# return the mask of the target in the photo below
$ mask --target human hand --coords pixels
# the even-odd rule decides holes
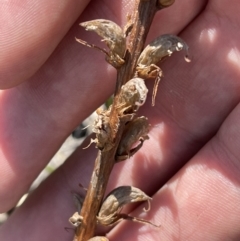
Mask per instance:
[[[109,182],[108,191],[119,185],[132,185],[141,189],[149,195],[153,194],[152,209],[144,218],[157,224],[161,223],[161,228],[157,229],[125,221],[115,227],[108,235],[110,240],[216,240],[239,240],[239,162],[238,158],[239,126],[239,68],[238,57],[239,53],[238,28],[239,17],[237,0],[231,5],[226,1],[204,1],[178,1],[170,8],[160,11],[154,20],[149,36],[149,41],[164,33],[179,34],[189,44],[192,61],[189,65],[183,61],[183,53],[175,54],[160,66],[165,74],[159,86],[155,107],[151,107],[151,97],[141,109],[141,113],[148,117],[152,127],[149,134],[150,140],[145,142],[143,148],[131,159],[115,165],[112,176]],[[0,130],[1,156],[0,175],[2,179],[0,189],[1,211],[5,211],[12,207],[53,155],[71,130],[93,110],[113,91],[115,82],[115,70],[105,63],[104,58],[99,52],[86,48],[74,42],[75,35],[87,40],[90,36],[78,27],[79,22],[99,18],[110,19],[122,26],[127,12],[134,5],[127,5],[127,0],[120,3],[93,1],[73,26],[74,21],[81,12],[86,2],[76,3],[65,2],[61,5],[45,1],[36,6],[11,6],[1,16],[4,27],[2,33],[4,37],[0,59],[1,70],[0,74],[1,88],[14,87],[1,93],[1,119]],[[83,151],[80,147],[64,165],[42,184],[0,229],[0,240],[71,240],[73,234],[64,230],[68,219],[74,211],[70,190],[78,191],[78,183],[88,184],[96,154],[94,147]],[[131,215],[138,216],[142,213],[142,206],[134,210]],[[151,92],[154,81],[149,80],[148,86]],[[20,26],[11,27],[10,21]],[[63,36],[73,24],[68,35]]]

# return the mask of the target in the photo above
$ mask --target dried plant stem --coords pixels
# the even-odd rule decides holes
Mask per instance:
[[[121,86],[133,77],[135,70],[138,58],[143,48],[146,37],[155,13],[157,10],[157,0],[136,0],[136,3],[132,20],[134,24],[133,28],[129,37],[128,51],[125,58],[125,64],[118,70],[116,87],[115,92],[115,96],[110,116],[110,124],[112,131],[111,141],[112,141],[114,147],[107,151],[99,151],[96,159],[92,176],[80,215],[84,218],[81,224],[77,229],[74,241],[86,241],[94,236],[96,221],[96,217],[98,213],[112,169],[115,163],[115,154],[123,132],[125,122],[120,120],[119,124],[119,117],[115,107],[117,102],[118,97]],[[116,129],[117,126],[117,131],[113,131],[114,127]]]
[[[117,96],[120,90],[121,86],[133,77],[138,59],[144,46],[145,41],[150,27],[154,16],[157,10],[157,0],[136,0],[134,12],[134,15],[132,16],[132,20],[134,24],[129,37],[128,52],[125,58],[125,64],[118,72],[116,88],[115,92],[115,96]]]

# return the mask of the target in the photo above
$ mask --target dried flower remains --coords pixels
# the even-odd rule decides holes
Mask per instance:
[[[188,45],[180,38],[174,35],[167,34],[158,37],[148,45],[145,48],[142,52],[138,60],[136,70],[136,75],[144,79],[151,78],[155,78],[155,82],[152,100],[152,105],[156,104],[155,103],[155,99],[158,86],[159,83],[162,76],[163,76],[162,71],[156,64],[163,60],[165,58],[172,55],[172,53],[176,51],[181,51],[183,48],[187,53],[186,57],[185,55],[185,59],[187,62],[191,62],[188,56]]]
[[[124,58],[125,53],[126,49],[126,40],[125,35],[123,31],[120,26],[119,26],[115,23],[109,20],[101,19],[97,19],[95,20],[89,21],[81,23],[79,24],[83,27],[88,31],[93,31],[103,38],[102,41],[108,46],[109,50],[109,51],[100,48],[95,45],[91,44],[89,44],[86,42],[80,39],[76,39],[78,42],[89,47],[95,48],[105,53],[106,55],[106,61],[116,68],[119,68],[125,63]]]
[[[116,157],[116,161],[120,161],[125,160],[134,155],[142,146],[144,141],[148,139],[149,139],[148,135],[150,124],[149,126],[148,120],[146,117],[142,116],[143,117],[138,117],[126,124],[121,140],[118,147]],[[137,141],[141,141],[140,142],[136,147],[132,148],[133,146]]]
[[[120,212],[124,205],[131,203],[144,201],[148,201],[149,205],[150,205],[150,203],[151,198],[144,193],[144,192],[137,188],[130,186],[121,186],[111,191],[104,200],[99,211],[97,218],[98,223],[105,226],[110,226],[114,225],[123,220],[130,220],[135,222],[139,222],[145,224],[149,224],[155,226],[155,227],[159,227],[160,226],[154,224],[149,221],[142,219],[130,216],[126,214],[120,213]],[[147,210],[147,211],[151,208],[150,207]]]

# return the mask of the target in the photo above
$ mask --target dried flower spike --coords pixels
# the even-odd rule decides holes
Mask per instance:
[[[84,41],[77,39],[77,41],[89,47],[93,47],[98,49],[99,50],[100,50],[106,54],[106,61],[112,65],[116,68],[117,68],[121,67],[124,63],[124,57],[126,49],[126,40],[125,35],[122,30],[120,26],[119,26],[115,23],[109,20],[101,19],[97,19],[95,20],[89,21],[81,23],[80,25],[85,28],[86,31],[93,31],[103,38],[102,41],[105,42],[109,49],[109,52],[94,45],[88,44]]]
[[[116,157],[116,161],[120,161],[125,160],[135,154],[142,146],[144,141],[150,138],[147,135],[149,131],[149,126],[148,120],[146,117],[142,116],[143,117],[138,117],[135,119],[127,123],[125,128],[120,142],[117,151]],[[131,149],[132,147],[137,141],[140,141],[140,145],[139,143],[135,148]]]
[[[114,225],[124,219],[152,225],[158,227],[158,226],[146,220],[141,219],[134,217],[132,217],[126,214],[121,214],[119,213],[124,205],[135,202],[146,201],[150,202],[149,201],[152,199],[139,189],[131,186],[121,186],[111,191],[108,195],[104,200],[101,207],[97,217],[97,221],[101,224],[105,226],[109,226]]]
[[[183,48],[187,53],[184,59],[188,62],[190,62],[190,59],[188,57],[188,45],[180,38],[176,36],[167,34],[158,37],[155,40],[145,47],[138,60],[136,69],[137,75],[138,76],[145,79],[148,78],[156,78],[154,88],[152,100],[152,105],[156,104],[155,103],[155,99],[158,86],[160,80],[162,76],[162,71],[156,64],[168,56],[171,56],[173,52],[177,51],[181,51]]]

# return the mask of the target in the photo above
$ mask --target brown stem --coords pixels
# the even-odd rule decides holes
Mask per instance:
[[[96,223],[96,217],[98,213],[113,166],[115,163],[115,154],[123,132],[125,122],[119,122],[119,117],[115,107],[117,102],[118,95],[122,85],[132,78],[134,74],[138,58],[143,48],[145,40],[155,13],[157,10],[157,0],[136,0],[133,21],[134,25],[129,38],[129,42],[128,51],[125,57],[125,64],[118,71],[116,87],[112,110],[110,116],[111,135],[111,140],[114,147],[107,151],[99,151],[95,163],[93,172],[84,203],[80,214],[83,218],[82,224],[77,228],[75,238],[74,236],[74,241],[86,241],[95,235],[94,234]],[[112,130],[117,127],[117,132]]]
[[[117,95],[122,85],[132,78],[134,74],[138,58],[143,48],[146,38],[154,16],[157,10],[157,0],[136,0],[134,12],[133,17],[133,24],[134,24],[129,37],[128,51],[125,60],[125,65],[118,71],[117,82],[116,86],[115,95]]]

